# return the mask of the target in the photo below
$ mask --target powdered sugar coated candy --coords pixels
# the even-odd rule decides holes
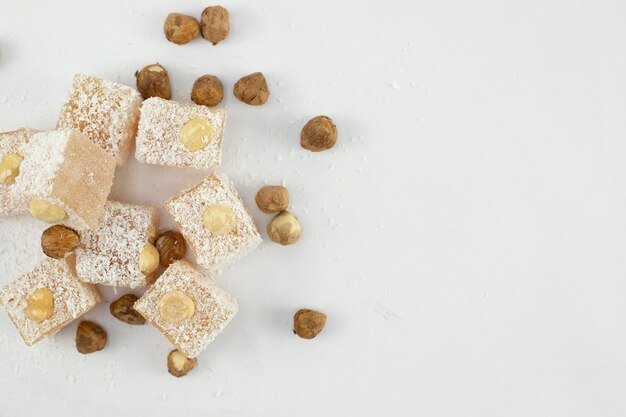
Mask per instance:
[[[212,278],[204,275],[186,261],[182,260],[173,263],[134,305],[135,310],[139,312],[144,318],[156,327],[182,352],[189,358],[194,358],[207,347],[237,313],[238,305],[237,300],[227,292],[216,285]]]
[[[174,218],[185,238],[195,254],[198,264],[209,270],[217,270],[231,263],[259,245],[262,241],[259,233],[244,203],[234,185],[225,174],[212,174],[200,183],[174,196],[165,203],[165,207]]]
[[[213,110],[205,106],[193,104],[183,104],[156,97],[152,97],[143,103],[137,136],[135,158],[141,162],[160,165],[180,167],[207,168],[219,166],[221,162],[223,134],[225,125],[226,114],[225,110]]]
[[[23,196],[15,185],[16,180],[21,168],[21,163],[23,160],[23,146],[27,143],[29,139],[36,131],[31,129],[23,128],[14,131],[0,133],[0,217],[20,214],[26,212],[28,208],[27,200]]]
[[[30,212],[38,219],[51,223],[60,223],[76,230],[94,228],[101,217],[112,183],[115,167],[114,159],[75,129],[35,133],[22,148],[24,159],[21,164],[20,174],[16,179],[15,188],[27,199]]]
[[[101,297],[95,286],[79,281],[65,262],[47,258],[30,272],[10,282],[0,289],[0,303],[5,309],[27,345],[32,345],[45,337],[54,333],[77,318],[89,311],[101,301]]]
[[[147,243],[154,243],[158,226],[159,214],[157,209],[153,207],[127,204],[113,201],[108,201],[105,206],[103,216],[96,229],[81,232],[81,243],[76,252],[76,267],[79,278],[86,282],[108,285],[134,288],[144,286],[152,282],[154,278],[154,273],[146,275],[141,272],[139,260],[141,251]]]
[[[128,159],[136,133],[140,108],[142,100],[139,92],[132,88],[121,84],[86,75],[78,74],[74,77],[71,89],[61,111],[57,126],[58,130],[70,128],[79,130],[93,142],[99,146],[115,159],[117,165],[122,165]]]

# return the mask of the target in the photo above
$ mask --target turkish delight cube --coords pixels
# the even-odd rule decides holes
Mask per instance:
[[[31,129],[22,128],[15,131],[0,133],[0,217],[20,214],[28,210],[27,202],[15,185],[16,179],[19,174],[21,163],[23,159],[23,152],[22,148],[36,131]]]
[[[30,346],[47,336],[52,334],[90,310],[101,301],[101,297],[94,285],[81,282],[73,273],[65,261],[47,258],[31,271],[0,288],[0,303],[5,309],[14,324],[27,345]]]
[[[120,165],[126,162],[130,153],[136,132],[139,115],[139,111],[142,101],[139,92],[132,88],[118,83],[86,75],[78,74],[74,77],[71,89],[61,111],[57,125],[57,129],[77,129],[107,152]]]
[[[20,168],[20,174],[16,180],[16,186],[29,202],[29,210],[36,218],[51,223],[60,223],[77,230],[94,228],[101,217],[112,183],[116,163],[107,153],[76,130],[62,130],[37,133],[33,135],[27,144],[23,146],[24,159]]]
[[[208,168],[220,165],[222,153],[222,140],[226,116],[225,110],[213,110],[205,106],[193,104],[183,104],[155,97],[147,100],[143,103],[137,136],[135,157],[138,161],[151,164],[179,167]]]
[[[218,335],[235,315],[238,309],[238,302],[230,294],[216,285],[213,279],[204,275],[186,261],[180,260],[171,264],[168,268],[134,305],[135,310],[156,327],[182,352],[189,358],[195,358]]]
[[[76,251],[76,266],[78,277],[85,282],[134,288],[146,285],[154,281],[154,271],[144,274],[140,268],[140,255],[146,245],[154,243],[158,226],[159,212],[155,207],[127,204],[108,200],[104,208],[104,214],[97,227],[91,230],[82,231],[80,235],[80,245]]]
[[[197,263],[209,270],[217,270],[233,262],[260,244],[262,240],[258,231],[243,201],[234,185],[225,174],[214,173],[198,184],[172,197],[165,203],[165,207],[172,216],[195,254]]]

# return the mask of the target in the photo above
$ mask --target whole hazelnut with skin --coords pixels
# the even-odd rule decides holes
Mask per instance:
[[[148,65],[135,73],[137,89],[145,100],[152,97],[159,97],[167,100],[171,99],[171,88],[168,73],[163,66],[157,63],[157,64]]]
[[[201,31],[202,37],[210,41],[215,45],[226,38],[230,32],[229,15],[228,11],[224,8],[220,6],[211,6],[213,7],[208,7],[202,12],[201,21]]]
[[[264,76],[260,71],[241,78],[235,85],[233,89],[233,95],[241,101],[247,104],[256,106],[265,104],[268,100],[269,96],[269,90]]]
[[[218,105],[222,100],[224,96],[223,84],[221,82],[218,78],[212,75],[203,75],[193,83],[191,98],[197,104],[212,107]]]
[[[309,121],[303,128],[301,132],[300,140],[302,148],[306,149],[313,152],[320,152],[331,148],[336,144],[338,135],[337,128],[330,118],[326,116],[317,116]]]
[[[287,209],[289,204],[289,194],[287,189],[282,186],[264,186],[258,192],[255,199],[256,203],[260,210],[266,213],[272,213],[282,211]]]
[[[169,41],[180,45],[185,44],[197,37],[200,32],[200,27],[198,21],[191,16],[178,13],[170,13],[167,17],[164,23],[163,30],[166,37]]]

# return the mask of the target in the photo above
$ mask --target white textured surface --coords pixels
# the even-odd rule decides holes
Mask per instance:
[[[0,0],[0,131],[23,126],[53,128],[73,73],[94,73],[132,86],[135,70],[158,61],[168,69],[176,99],[188,100],[194,80],[205,72],[219,75],[225,86],[228,117],[221,170],[233,178],[249,206],[261,184],[285,182],[305,233],[298,244],[285,248],[268,241],[217,278],[218,284],[239,299],[239,313],[199,358],[199,366],[183,379],[172,378],[165,369],[170,344],[150,326],[128,326],[109,316],[106,302],[86,315],[106,327],[110,337],[105,350],[85,357],[73,348],[76,323],[27,350],[4,313],[0,315],[0,415],[10,417],[131,414],[239,417],[452,416],[491,417],[620,417],[626,414],[626,86],[626,5],[623,0],[427,0],[357,1],[229,0],[221,3],[230,10],[232,35],[215,47],[200,39],[182,47],[164,41],[161,29],[166,14],[175,11],[197,15],[210,1],[68,1]],[[113,198],[140,204],[160,202],[206,177],[206,171],[160,168],[131,160],[117,172]],[[0,221],[0,281],[31,267],[43,225],[24,220]],[[330,152],[313,155],[298,148],[300,127],[318,113],[331,116],[339,128],[340,143]],[[233,82],[254,71],[264,71],[272,93],[266,106],[250,108],[231,95]],[[327,328],[312,342],[291,335],[291,317],[299,307],[319,308],[328,314]],[[271,217],[251,208],[262,234]],[[173,223],[161,207],[164,225]]]
[[[15,182],[11,184],[0,184],[0,217],[23,213],[28,210],[28,205],[26,200],[23,196],[17,189]],[[24,157],[23,147],[31,136],[36,132],[27,128],[20,128],[12,131],[0,133],[0,164],[8,154],[18,155]],[[4,174],[0,171],[0,177]],[[7,171],[11,174],[10,170]]]

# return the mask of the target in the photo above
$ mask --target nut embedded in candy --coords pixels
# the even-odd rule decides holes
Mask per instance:
[[[230,207],[220,204],[216,204],[207,208],[202,215],[203,224],[210,232],[216,235],[223,235],[231,232],[236,226],[237,220],[234,211]]]
[[[23,157],[16,154],[6,153],[0,162],[0,184],[9,185],[15,183],[15,179],[19,174],[19,170]]]
[[[195,308],[195,303],[192,299],[180,290],[171,290],[164,294],[159,301],[159,312],[164,321],[171,323],[178,323],[189,319],[194,316]]]
[[[156,270],[159,264],[159,252],[153,244],[147,243],[142,250],[139,256],[139,267],[141,272],[146,275],[150,274]]]
[[[30,294],[27,298],[27,307],[25,312],[30,319],[38,323],[48,320],[54,314],[54,297],[52,292],[47,288],[39,288]]]
[[[168,368],[168,372],[172,375],[178,377],[184,376],[192,370],[196,366],[197,362],[197,358],[189,358],[184,354],[178,350],[172,350],[168,355],[167,362]]]
[[[66,214],[65,210],[61,207],[57,205],[41,199],[32,199],[29,203],[29,210],[33,217],[48,223],[56,223],[61,221],[66,218]]]
[[[148,65],[136,73],[136,86],[144,100],[153,97],[158,97],[169,100],[171,97],[171,88],[168,73],[163,66],[157,63],[157,64]]]
[[[192,152],[195,152],[203,149],[210,143],[213,136],[213,128],[207,120],[201,117],[194,117],[181,127],[179,134],[180,141],[186,148]]]

